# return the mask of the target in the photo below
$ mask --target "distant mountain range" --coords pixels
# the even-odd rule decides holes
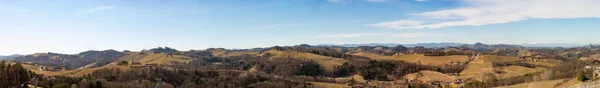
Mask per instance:
[[[1,55],[0,54],[0,59],[4,59],[18,57],[22,56],[24,55],[14,54],[12,55],[5,56]]]
[[[472,45],[473,44],[463,43],[425,43],[409,44],[391,43],[366,43],[362,44],[320,44],[315,46],[336,46],[349,47],[368,46],[382,46],[393,47],[398,45],[402,45],[406,47],[410,47],[421,46],[428,48],[438,48],[442,47],[455,46]],[[546,43],[544,44],[505,44],[508,45],[518,45],[526,47],[570,47],[585,46],[590,44],[586,44],[568,43]]]
[[[390,43],[366,43],[362,44],[321,44],[316,46],[335,46],[350,47],[367,46],[382,46],[393,47],[398,45],[402,45],[406,47],[410,47],[421,46],[428,48],[445,47],[450,46],[454,46],[469,45],[465,43],[426,43],[408,44]]]

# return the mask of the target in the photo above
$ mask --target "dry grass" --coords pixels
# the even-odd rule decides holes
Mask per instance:
[[[556,88],[563,88],[574,85],[580,83],[582,83],[576,78],[578,77],[573,77],[575,78],[572,78],[568,80],[567,81],[560,84],[561,85],[556,86]]]
[[[519,76],[530,73],[534,73],[543,71],[545,68],[538,67],[534,68],[529,68],[521,66],[509,66],[505,67],[500,67],[495,69],[503,72],[505,73],[500,74],[496,74],[495,73],[496,77],[501,78],[507,78]]]
[[[559,60],[549,59],[542,59],[544,60],[540,60],[537,62],[532,62],[530,61],[525,63],[532,64],[538,66],[550,67],[554,67],[563,62]]]
[[[566,81],[568,79],[559,79],[557,80],[552,80],[540,81],[527,83],[523,83],[514,85],[506,86],[496,87],[499,88],[563,88],[561,87],[556,86]]]
[[[361,83],[366,83],[366,80],[364,79],[365,78],[359,75],[351,75],[353,76],[343,77],[336,78],[336,80],[349,80],[354,79],[356,82]]]
[[[449,75],[434,71],[424,70],[419,72],[406,75],[405,78],[411,80],[418,80],[424,82],[434,81],[449,82],[453,82],[457,79]]]
[[[360,53],[356,53],[352,55],[354,55],[368,57],[375,60],[400,60],[413,63],[418,63],[426,65],[433,65],[438,66],[447,64],[450,62],[465,62],[468,60],[468,56],[462,55],[441,56],[424,56],[423,54],[405,55],[401,55],[387,56],[379,55],[371,53],[362,52]]]
[[[316,62],[323,66],[326,70],[332,71],[334,68],[334,66],[339,66],[348,61],[346,60],[341,58],[337,58],[324,56],[308,53],[304,53],[290,50],[282,51],[271,50],[267,52],[276,55],[272,57],[269,59],[278,58],[294,58],[298,59],[311,60]]]
[[[463,71],[458,74],[460,74],[459,78],[467,79],[469,78],[473,78],[477,80],[482,80],[483,78],[481,77],[488,74],[492,74],[494,73],[493,62],[492,64],[492,59],[488,59],[485,56],[481,55],[482,56],[478,56],[472,61],[471,61]]]
[[[495,62],[516,62],[520,61],[517,56],[505,56],[489,55],[485,55],[486,58],[489,59],[493,60]]]
[[[506,78],[520,76],[525,74],[539,72],[545,69],[545,68],[540,67],[534,68],[529,68],[521,66],[513,66],[499,67],[495,67],[493,66],[493,62],[512,62],[519,61],[517,56],[507,56],[485,55],[480,55],[482,56],[478,56],[466,66],[468,67],[460,73],[460,78],[466,79],[471,78],[478,80],[485,80],[485,76],[489,75],[493,75],[497,77],[498,78]],[[496,73],[496,71],[500,71],[502,73]]]
[[[350,87],[343,84],[330,83],[318,82],[309,82],[314,85],[313,86],[313,87],[318,88],[350,88]]]
[[[137,53],[132,53],[128,55],[121,58],[120,60],[128,61],[132,61],[141,62],[144,64],[151,63],[156,63],[160,65],[171,65],[171,61],[179,62],[182,63],[186,63],[191,61],[191,58],[186,56],[178,55],[172,55],[171,57],[167,57],[167,55],[162,53],[155,54],[153,53],[143,53],[145,54]]]

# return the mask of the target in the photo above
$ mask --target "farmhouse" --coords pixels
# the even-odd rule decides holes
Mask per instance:
[[[44,66],[40,67],[40,70],[45,71],[61,71],[65,69],[58,67],[42,67]]]

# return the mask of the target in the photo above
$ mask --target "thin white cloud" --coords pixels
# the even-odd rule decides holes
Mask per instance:
[[[100,6],[86,10],[82,12],[77,12],[77,14],[86,14],[100,11],[114,9],[117,7],[111,6]]]
[[[427,0],[416,0],[414,1],[420,2],[429,1]]]
[[[394,25],[389,22],[384,22],[372,24],[380,27],[399,29],[418,29],[427,28],[431,29],[447,27],[462,26],[479,26],[493,24],[500,24],[520,21],[532,19],[551,19],[558,18],[562,19],[583,18],[600,18],[600,11],[596,11],[600,6],[600,0],[461,0],[465,5],[457,8],[418,13],[412,13],[409,15],[428,18],[424,20],[452,20],[429,24],[411,25],[400,24]],[[387,24],[387,25],[375,25],[377,24]]]
[[[416,38],[430,36],[442,36],[442,34],[430,33],[414,32],[410,32],[408,33],[352,33],[336,34],[326,35],[320,36],[318,37],[336,38],[344,38],[361,37],[390,37],[407,38]]]

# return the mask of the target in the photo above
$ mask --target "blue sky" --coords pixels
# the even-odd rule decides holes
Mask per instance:
[[[350,43],[420,43],[443,42],[509,44],[571,43],[598,44],[600,21],[600,12],[595,8],[600,8],[600,1],[594,0],[96,0],[0,0],[0,55],[15,54],[29,54],[39,52],[54,52],[72,54],[88,50],[103,50],[107,49],[124,50],[139,50],[162,46],[167,46],[182,50],[203,49],[212,47],[235,48],[243,48],[266,47],[280,45]]]

